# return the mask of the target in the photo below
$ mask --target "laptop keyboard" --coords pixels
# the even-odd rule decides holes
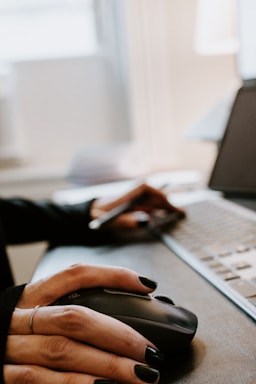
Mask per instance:
[[[256,213],[223,199],[210,199],[208,200],[198,201],[185,206],[186,218],[180,222],[167,233],[162,234],[162,239],[167,246],[196,270],[256,321]]]

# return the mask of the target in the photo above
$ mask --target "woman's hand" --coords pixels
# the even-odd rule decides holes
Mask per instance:
[[[127,269],[95,266],[75,265],[49,278],[27,285],[13,314],[6,346],[6,362],[4,368],[4,378],[6,384],[27,383],[45,384],[52,383],[65,384],[69,383],[76,384],[103,384],[124,383],[128,384],[159,383],[159,372],[155,368],[162,360],[162,356],[151,342],[125,324],[113,318],[81,306],[47,306],[62,296],[81,288],[102,287],[108,287],[144,293],[151,293],[156,287],[155,282]],[[41,305],[38,309],[33,311],[36,305]]]
[[[94,201],[91,208],[91,215],[94,220],[98,218],[119,205],[131,201],[135,201],[130,209],[117,217],[106,225],[116,228],[137,228],[140,224],[140,218],[142,218],[142,222],[145,223],[145,216],[146,214],[149,222],[154,222],[151,224],[161,225],[169,222],[172,223],[184,217],[185,215],[184,211],[180,208],[176,207],[169,202],[165,194],[160,190],[152,187],[146,184],[140,184],[140,185],[122,196],[117,198],[100,198]]]

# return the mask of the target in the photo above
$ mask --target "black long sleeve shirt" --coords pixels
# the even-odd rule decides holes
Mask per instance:
[[[90,209],[91,201],[73,205],[57,205],[48,201],[43,201],[35,202],[25,199],[18,198],[4,199],[0,199],[0,322],[0,384],[4,383],[3,378],[3,370],[6,342],[12,313],[23,291],[25,285],[15,286],[6,250],[6,245],[28,243],[42,241],[48,241],[50,245],[79,244],[93,245],[103,243],[107,240],[109,241],[109,235],[107,232],[97,233],[89,229],[88,223],[91,219],[90,214]]]

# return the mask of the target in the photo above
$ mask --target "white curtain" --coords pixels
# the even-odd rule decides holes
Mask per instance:
[[[130,0],[125,2],[125,8],[127,20],[128,48],[130,64],[130,93],[133,134],[135,140],[141,148],[142,154],[145,161],[150,169],[155,168],[162,167],[168,156],[168,163],[175,166],[177,161],[174,146],[169,139],[172,135],[173,126],[172,111],[171,68],[170,56],[168,46],[170,45],[169,22],[169,0]]]

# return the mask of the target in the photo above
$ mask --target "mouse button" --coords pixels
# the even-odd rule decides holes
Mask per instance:
[[[104,292],[109,294],[116,295],[132,297],[137,297],[141,299],[151,300],[151,299],[150,295],[146,293],[132,292],[123,291],[109,288],[104,288],[103,290]]]
[[[188,346],[192,339],[194,335],[185,333],[174,327],[172,327],[166,324],[145,319],[131,317],[121,316],[116,316],[117,319],[125,323],[133,328],[140,333],[149,340],[154,343],[159,350],[167,356],[172,352],[181,349]]]
[[[170,319],[176,326],[180,328],[185,332],[190,333],[194,333],[197,328],[198,320],[197,322],[197,317],[191,312],[183,308],[179,307],[174,307],[174,312],[171,314]]]
[[[158,312],[157,320],[164,324],[168,324],[173,327],[178,327],[185,332],[194,332],[197,325],[197,319],[195,315],[187,310],[183,308],[164,302],[156,300],[155,313],[156,315]]]
[[[135,313],[138,317],[143,316],[146,304],[151,301],[151,297],[148,294],[144,295],[111,289],[105,288],[99,289],[80,290],[80,297],[75,298],[76,304],[83,305],[92,309],[111,316],[120,315],[126,316],[130,316]]]

